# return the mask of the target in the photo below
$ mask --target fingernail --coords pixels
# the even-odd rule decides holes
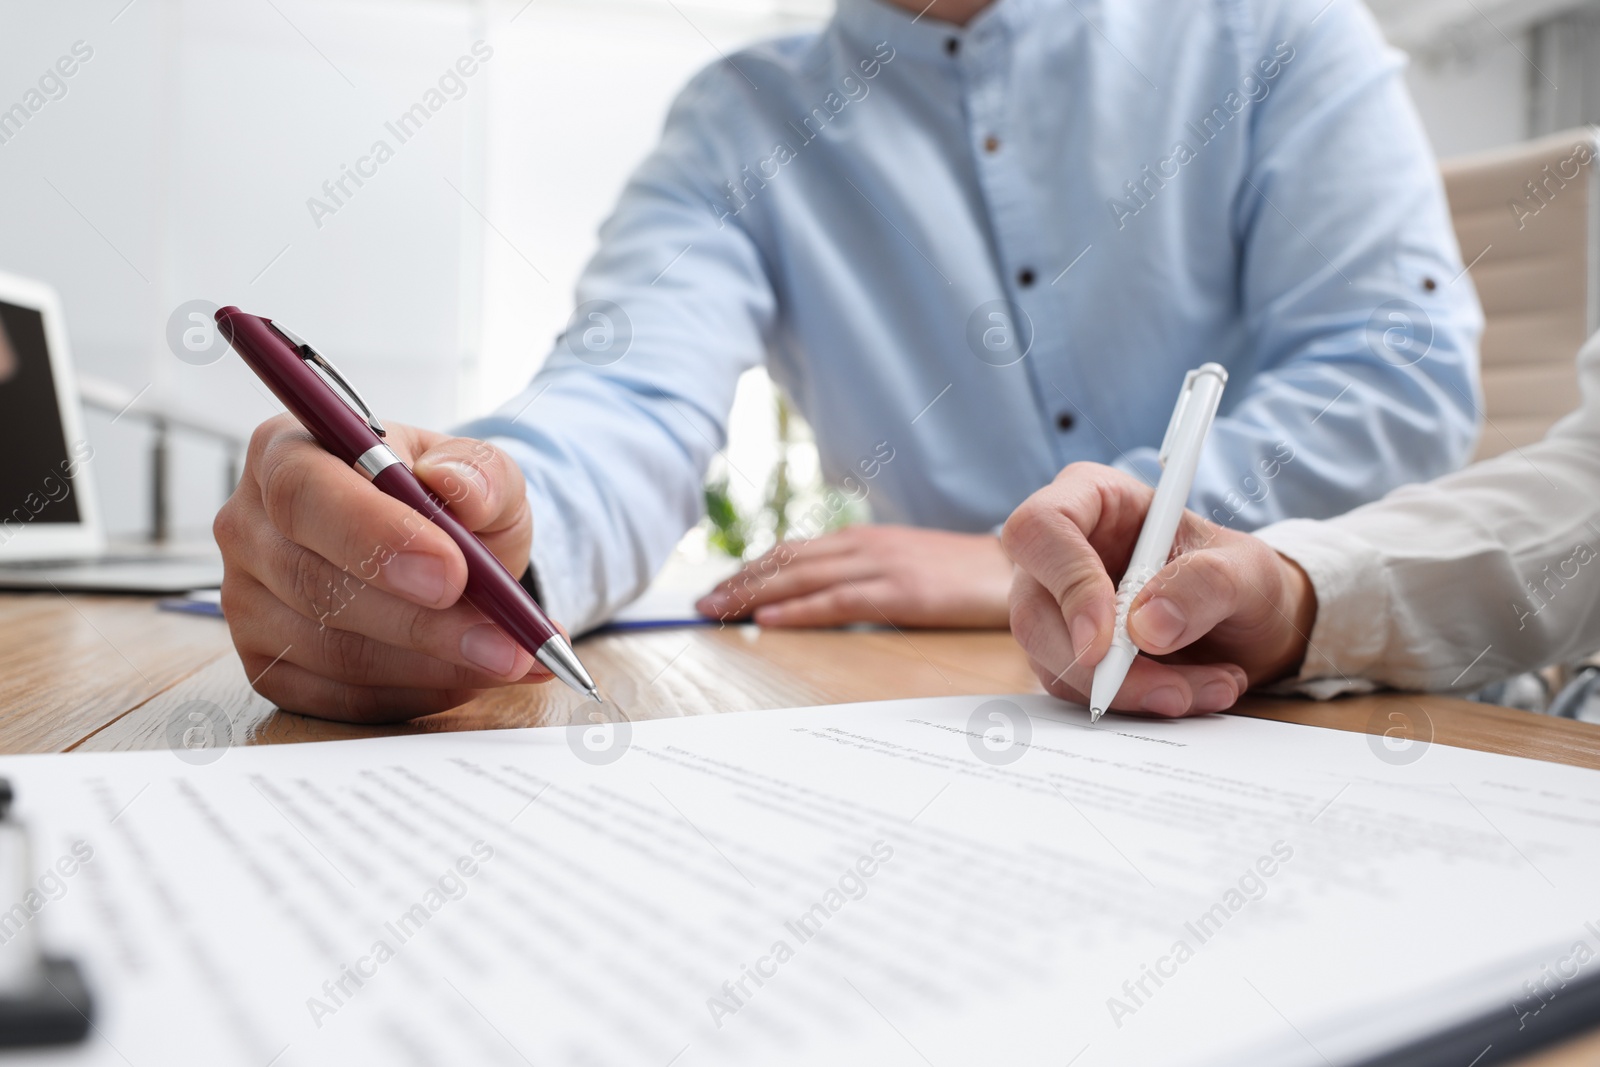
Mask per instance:
[[[1161,686],[1146,694],[1141,703],[1141,710],[1165,716],[1179,716],[1187,709],[1187,704],[1180,689],[1169,686]]]
[[[1152,646],[1163,649],[1168,648],[1180,638],[1187,624],[1186,617],[1173,601],[1164,597],[1156,597],[1147,602],[1136,614],[1134,625],[1141,637]]]
[[[460,647],[463,658],[473,665],[493,675],[504,677],[511,675],[516,666],[518,647],[493,625],[485,624],[472,627],[463,634]]]
[[[1206,712],[1219,712],[1231,706],[1235,702],[1237,690],[1227,682],[1213,682],[1201,687],[1196,694],[1194,704],[1195,710]]]
[[[1069,634],[1073,647],[1074,657],[1081,657],[1093,644],[1098,633],[1098,627],[1088,615],[1081,615],[1069,622]]]
[[[444,599],[446,588],[444,563],[436,557],[422,553],[402,552],[384,564],[383,571],[386,581],[394,591],[414,601],[429,606],[437,605]]]
[[[1236,691],[1241,695],[1249,689],[1250,683],[1248,676],[1244,670],[1235,666],[1229,665],[1227,669],[1236,682]]]

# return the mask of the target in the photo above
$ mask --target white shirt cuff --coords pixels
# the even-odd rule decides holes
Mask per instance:
[[[567,541],[569,526],[557,512],[554,504],[538,491],[528,474],[537,459],[527,444],[515,438],[498,436],[488,438],[487,442],[508,453],[523,471],[527,484],[527,495],[533,519],[533,539],[530,549],[530,566],[540,591],[541,606],[551,619],[565,625],[574,638],[596,624],[585,612],[592,611],[592,597],[586,597],[574,586],[571,560],[576,558]]]
[[[1343,694],[1373,691],[1378,686],[1364,677],[1383,655],[1390,638],[1391,599],[1384,558],[1376,548],[1330,523],[1295,518],[1266,527],[1255,534],[1275,550],[1297,563],[1306,573],[1318,597],[1318,610],[1300,675],[1277,686],[1275,690],[1300,693],[1322,700]]]

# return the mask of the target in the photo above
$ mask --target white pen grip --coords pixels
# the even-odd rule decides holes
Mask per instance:
[[[1127,630],[1128,617],[1132,601],[1150,580],[1156,576],[1157,571],[1146,566],[1133,566],[1126,572],[1118,587],[1116,597],[1116,611],[1113,643],[1121,644],[1131,649],[1133,646]]]

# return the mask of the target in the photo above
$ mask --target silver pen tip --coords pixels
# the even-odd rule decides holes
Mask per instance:
[[[551,637],[535,651],[535,658],[555,676],[575,691],[586,696],[596,697],[598,687],[578,659],[570,645],[558,634]]]
[[[597,689],[592,689],[587,691],[587,696],[592,700],[599,704],[603,705],[606,703],[604,699],[599,693]]]
[[[1104,709],[1098,708],[1091,708],[1091,723],[1097,723],[1104,714]]]

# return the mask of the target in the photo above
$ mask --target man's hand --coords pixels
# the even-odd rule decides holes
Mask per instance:
[[[860,622],[923,628],[1005,628],[1007,621],[1006,597],[1012,569],[995,536],[960,534],[906,527],[865,525],[852,527],[803,542],[785,542],[717,587],[696,605],[701,614],[728,621],[752,615],[759,625],[775,627],[830,627]]]
[[[1317,611],[1314,590],[1300,568],[1251,535],[1225,529],[1186,511],[1169,564],[1134,598],[1129,615],[1129,636],[1146,655],[1137,658],[1111,708],[1169,717],[1226,710],[1250,686],[1277,680],[1299,669]],[[1046,688],[1057,697],[1084,704],[1095,668],[1110,647],[1115,619],[1115,588],[1129,560],[1154,492],[1124,472],[1081,462],[1065,469],[1051,485],[1024,501],[1006,524],[1002,544],[1018,566],[1011,594],[1011,628]]]
[[[447,535],[419,514],[376,489],[362,475],[321,449],[294,419],[279,415],[254,432],[241,482],[215,519],[214,532],[226,563],[221,603],[238,653],[255,690],[285,709],[352,722],[402,720],[456,706],[486,688],[551,677],[534,659],[459,597],[467,580],[466,560]],[[528,566],[533,526],[522,474],[508,456],[485,443],[389,423],[386,442],[515,575]]]

